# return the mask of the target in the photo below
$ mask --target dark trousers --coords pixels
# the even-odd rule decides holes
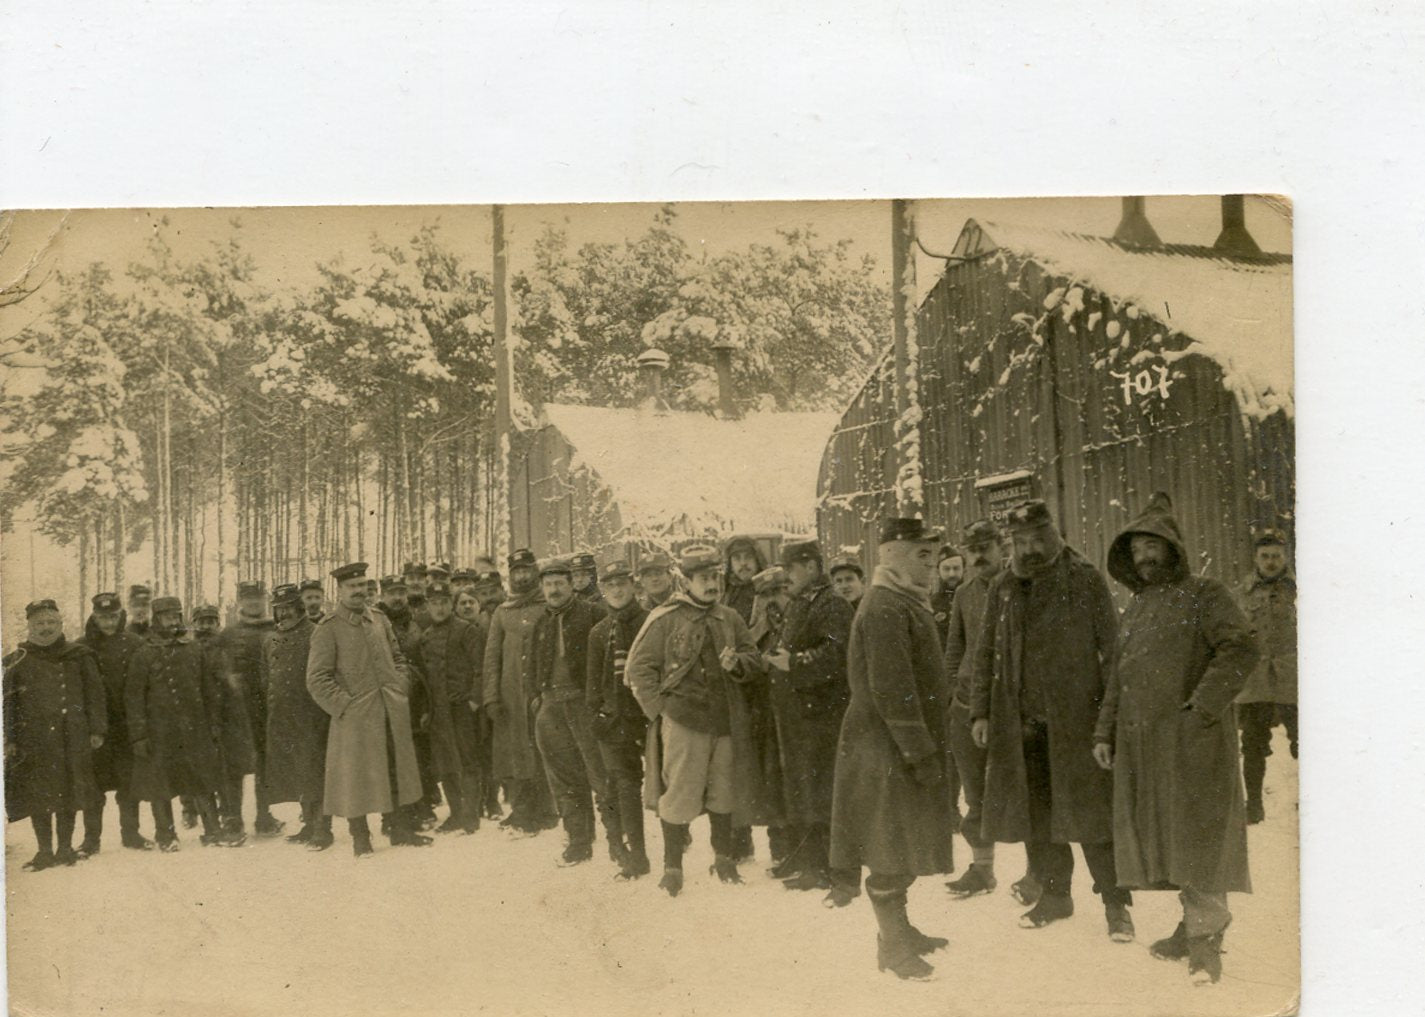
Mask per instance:
[[[644,759],[643,725],[635,721],[630,725],[637,730],[633,733],[617,732],[613,738],[599,740],[598,746],[604,765],[612,807],[616,813],[626,848],[637,857],[646,856],[642,794],[643,769]]]
[[[160,845],[175,842],[177,837],[174,821],[173,805],[171,798],[151,801],[155,825],[155,838]],[[219,821],[215,795],[211,792],[191,796],[201,819],[204,834],[210,836],[219,832]]]
[[[126,791],[115,791],[115,798],[118,805],[121,837],[127,841],[139,836],[139,802]],[[101,842],[104,823],[103,816],[106,800],[106,794],[101,792],[94,804],[83,809],[84,841],[96,845]]]
[[[36,813],[30,817],[39,852],[46,855],[52,854],[56,851],[71,851],[76,815],[72,810],[55,813]],[[53,843],[52,839],[55,833],[59,834],[57,844]]]
[[[1240,733],[1244,777],[1248,799],[1260,800],[1266,766],[1266,758],[1272,754],[1270,745],[1272,728],[1279,722],[1284,726],[1288,736],[1290,752],[1294,759],[1298,754],[1298,713],[1296,704],[1276,704],[1268,702],[1239,703],[1235,708]]]
[[[966,809],[960,831],[972,849],[992,847],[992,843],[981,836],[987,755],[987,750],[976,745],[971,734],[971,720],[968,707],[954,700],[947,713],[947,741],[952,755],[955,760],[966,802]]]
[[[1030,838],[1026,845],[1029,867],[1041,882],[1046,893],[1070,894],[1074,864],[1070,844],[1053,842],[1051,834],[1052,795],[1048,732],[1044,725],[1026,725],[1023,747],[1029,802]],[[1101,896],[1106,905],[1131,903],[1130,891],[1118,887],[1112,841],[1096,844],[1082,843],[1080,847],[1094,881],[1093,891]]]
[[[611,843],[622,844],[622,834],[618,811],[611,806],[603,758],[592,730],[588,707],[581,696],[559,700],[547,698],[542,702],[536,722],[536,742],[547,773],[551,792],[572,844],[592,845],[595,833],[594,813],[597,809]]]

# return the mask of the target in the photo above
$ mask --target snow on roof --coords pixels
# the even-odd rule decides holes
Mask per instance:
[[[544,404],[545,421],[558,429],[574,450],[570,469],[589,468],[610,488],[628,536],[662,537],[757,532],[815,532],[817,485],[823,451],[839,417],[830,413],[755,413],[738,420],[723,420],[698,412],[609,408],[562,404]]]
[[[1134,305],[1192,342],[1185,353],[1207,356],[1221,367],[1225,385],[1235,394],[1244,413],[1260,418],[1279,410],[1293,416],[1292,265],[1288,255],[1267,255],[1260,258],[1225,257],[1209,248],[1171,245],[1150,249],[1129,248],[1104,238],[1013,224],[968,220],[955,253],[971,257],[1001,248],[1034,261],[1052,273],[1089,286],[1122,305]]]

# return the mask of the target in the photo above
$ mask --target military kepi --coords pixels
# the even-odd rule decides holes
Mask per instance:
[[[572,574],[572,567],[569,559],[553,557],[544,561],[540,566],[539,571],[541,577],[553,575],[563,575],[568,576]]]
[[[783,545],[780,552],[780,562],[783,567],[800,562],[821,562],[823,558],[819,545],[813,540],[787,542]]]
[[[300,603],[300,588],[295,584],[282,584],[275,587],[273,591],[273,600],[274,606],[285,604],[295,604]]]
[[[27,619],[38,613],[46,611],[51,611],[58,612],[58,607],[56,603],[53,599],[42,599],[31,602],[26,606],[25,613]]]
[[[1006,524],[1013,531],[1033,530],[1053,525],[1053,519],[1046,503],[1041,500],[1028,500],[1009,509],[1006,515]]]
[[[1267,528],[1258,533],[1254,541],[1254,547],[1271,546],[1286,546],[1287,542],[1286,535],[1282,530],[1274,528]]]
[[[605,581],[623,578],[632,579],[632,571],[626,560],[618,559],[606,563],[599,572],[600,581]]]
[[[940,543],[941,535],[938,531],[927,529],[924,520],[919,518],[893,517],[883,520],[879,535],[879,543],[883,544],[900,541],[906,541]]]
[[[121,603],[118,594],[113,592],[106,592],[95,595],[91,602],[93,611],[97,613],[118,613],[121,609]]]
[[[237,588],[237,594],[239,597],[252,596],[262,596],[265,592],[264,586],[262,582],[257,580],[240,581]]]
[[[315,590],[319,592],[323,591],[324,587],[321,581],[316,579],[306,579],[301,582],[299,586],[299,591],[304,592],[311,590]]]
[[[353,562],[339,567],[331,571],[330,575],[339,582],[344,580],[365,577],[369,565],[365,562]]]
[[[527,548],[521,548],[513,551],[508,558],[508,566],[511,570],[522,567],[537,567],[537,560],[533,551]]]
[[[679,567],[681,572],[686,576],[690,577],[694,574],[709,568],[721,568],[722,560],[715,548],[702,545],[696,545],[685,548],[680,554]]]
[[[961,539],[961,546],[968,549],[995,544],[999,539],[999,533],[993,522],[987,519],[981,519],[967,525],[962,532]]]
[[[169,596],[157,597],[152,601],[151,608],[153,614],[156,615],[170,611],[182,614],[182,609],[181,600],[177,597]]]

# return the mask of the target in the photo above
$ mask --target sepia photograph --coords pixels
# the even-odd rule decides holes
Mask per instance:
[[[19,1014],[635,1013],[1249,1015],[1295,1012],[1302,984],[1298,748],[1293,203],[1281,195],[1228,193],[1021,198],[15,210],[0,216],[0,517],[9,1007]]]

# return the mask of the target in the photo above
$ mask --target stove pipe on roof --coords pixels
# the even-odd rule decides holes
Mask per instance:
[[[641,378],[641,387],[642,391],[639,403],[640,408],[656,410],[666,410],[668,406],[662,395],[662,376],[670,362],[669,354],[653,347],[642,352],[636,360]]]
[[[1222,195],[1221,200],[1222,230],[1214,244],[1214,250],[1230,255],[1243,256],[1261,255],[1261,249],[1247,230],[1245,223],[1245,204],[1244,195],[1238,195]]]
[[[1122,199],[1122,216],[1113,236],[1113,240],[1124,245],[1137,246],[1159,246],[1161,242],[1145,213],[1146,201],[1145,196],[1126,196]]]
[[[732,376],[732,353],[735,348],[734,344],[725,339],[719,339],[713,346],[718,383],[719,403],[719,415],[722,419],[731,420],[738,417],[734,394]]]

